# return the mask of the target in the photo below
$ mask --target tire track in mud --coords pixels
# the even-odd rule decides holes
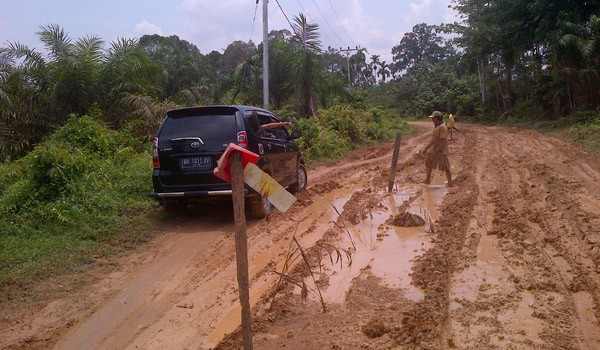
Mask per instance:
[[[574,228],[581,224],[581,218],[589,218],[590,213],[578,211],[578,203],[573,194],[578,192],[577,180],[568,180],[561,174],[570,174],[569,169],[561,169],[565,158],[548,159],[544,154],[556,152],[562,156],[564,145],[556,147],[552,141],[538,141],[545,136],[539,135],[532,139],[524,136],[528,132],[490,134],[481,139],[492,140],[492,144],[481,145],[480,149],[494,149],[493,153],[479,154],[477,159],[492,176],[481,175],[480,184],[488,191],[482,191],[478,207],[487,202],[488,210],[475,213],[476,220],[485,222],[474,234],[479,257],[466,268],[480,265],[476,270],[487,269],[488,277],[477,283],[465,283],[467,269],[453,278],[455,292],[451,295],[455,303],[452,323],[456,345],[460,348],[475,349],[490,347],[525,349],[541,347],[552,349],[594,349],[600,347],[598,322],[597,275],[594,265]],[[490,249],[484,242],[493,241],[491,252],[501,253],[489,264],[481,252]],[[490,232],[489,214],[492,209],[493,215]],[[593,294],[582,295],[581,287]],[[569,211],[576,211],[568,220]],[[510,143],[511,148],[499,147]],[[491,233],[497,240],[487,238]],[[592,311],[591,298],[595,304]]]

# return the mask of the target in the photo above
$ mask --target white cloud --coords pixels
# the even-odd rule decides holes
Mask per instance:
[[[255,1],[243,0],[183,0],[176,8],[179,13],[183,15],[183,24],[181,36],[192,42],[205,54],[213,50],[221,51],[227,47],[230,43],[236,40],[248,41],[250,38],[250,34],[255,5]],[[255,34],[259,32],[260,24],[255,24]],[[257,17],[257,22],[261,19]],[[254,40],[256,42],[256,34]]]
[[[437,25],[442,23],[450,23],[457,20],[457,14],[453,9],[448,7],[452,2],[448,0],[422,0],[419,2],[413,2],[408,5],[409,12],[402,16],[403,20],[414,24],[421,23],[425,23],[433,25]]]
[[[161,27],[157,26],[158,25],[153,24],[147,20],[143,20],[135,25],[134,31],[136,35],[143,36],[141,35],[150,34],[148,35],[154,34],[163,35],[163,33]]]

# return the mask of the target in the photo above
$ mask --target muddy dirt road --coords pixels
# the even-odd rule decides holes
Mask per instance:
[[[600,349],[600,159],[564,142],[529,130],[467,126],[450,142],[451,162],[456,179],[454,188],[445,187],[443,175],[436,171],[432,185],[422,185],[424,156],[419,153],[429,139],[430,123],[418,123],[418,133],[403,141],[395,187],[391,195],[386,192],[392,145],[388,143],[357,152],[337,163],[310,170],[308,189],[287,214],[276,213],[267,220],[249,222],[248,235],[255,349]],[[194,208],[165,222],[166,230],[144,249],[118,261],[115,268],[89,287],[66,286],[73,292],[48,302],[5,311],[0,321],[0,349],[238,349],[239,304],[237,300],[232,211],[226,204]],[[312,275],[300,258],[291,270],[283,270],[293,236],[309,252]],[[398,218],[407,213],[423,219],[423,226],[400,228]],[[288,280],[274,292],[280,276],[273,271],[284,272]],[[305,290],[289,281],[293,279],[305,282]]]

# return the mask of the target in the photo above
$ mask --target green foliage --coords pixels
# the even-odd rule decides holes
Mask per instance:
[[[51,140],[61,144],[69,144],[77,149],[81,149],[91,153],[97,153],[103,156],[106,156],[115,152],[119,141],[113,136],[117,134],[112,132],[90,117],[86,116],[79,117],[75,115],[71,115],[67,123],[52,136]]]
[[[482,0],[457,0],[455,8],[464,18],[463,23],[454,26],[458,43],[464,51],[464,56],[469,63],[466,67],[481,77],[482,91],[486,96],[483,109],[502,119],[517,117],[532,120],[556,119],[583,109],[594,110],[600,107],[599,80],[600,64],[598,59],[600,52],[600,3],[596,1],[579,2],[546,0],[525,0],[516,2],[512,0],[500,0],[491,2]]]
[[[571,126],[568,130],[572,139],[576,141],[584,144],[595,151],[595,152],[600,154],[600,114],[596,113],[596,117],[590,120],[589,115],[582,116],[582,120],[586,120]]]
[[[550,132],[558,136],[583,145],[594,152],[600,155],[600,113],[591,111],[580,111],[569,117],[551,121],[543,121],[535,123],[536,127],[544,131]]]
[[[454,54],[454,48],[446,43],[443,37],[436,35],[443,30],[440,26],[428,25],[425,23],[421,23],[414,26],[411,32],[405,34],[398,45],[392,48],[393,58],[394,63],[391,65],[394,72],[402,72],[413,67],[420,62],[435,63],[439,62]]]
[[[379,108],[365,109],[356,108],[350,105],[338,105],[326,110],[321,110],[318,118],[296,120],[294,125],[301,130],[302,136],[298,141],[304,156],[309,160],[319,160],[335,158],[360,147],[373,142],[392,138],[396,131],[409,132],[409,125],[399,117],[389,110]]]
[[[130,136],[111,131],[97,121],[87,116],[79,117],[71,116],[67,124],[29,154],[17,161],[0,165],[0,243],[2,250],[0,258],[0,289],[8,285],[44,274],[69,269],[69,264],[79,264],[89,262],[91,254],[107,250],[110,243],[125,225],[143,209],[152,206],[153,202],[147,195],[151,190],[149,175],[151,171],[151,156],[148,151],[141,151],[131,146],[132,140]]]
[[[431,64],[423,62],[417,64],[404,76],[396,83],[390,84],[390,88],[396,91],[394,98],[396,104],[400,106],[401,112],[411,115],[428,115],[434,110],[438,110],[456,114],[473,115],[479,103],[479,95],[477,81],[477,77],[473,75],[458,75],[452,62],[448,61],[436,64]]]

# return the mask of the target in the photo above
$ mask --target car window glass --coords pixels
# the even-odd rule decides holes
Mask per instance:
[[[162,128],[160,138],[167,139],[189,137],[201,137],[204,141],[221,140],[229,140],[235,137],[237,130],[234,115],[203,115],[199,116],[191,116],[167,118]]]
[[[244,119],[248,130],[252,131],[253,134],[258,134],[260,130],[260,122],[257,113],[254,111],[249,111],[245,113]]]
[[[274,136],[274,138],[281,140],[287,140],[289,139],[289,135],[287,131],[284,127],[278,127],[270,130]]]
[[[263,114],[257,114],[258,116],[259,121],[261,125],[273,122],[275,121],[271,116]]]
[[[265,114],[257,113],[258,118],[260,125],[262,125],[270,123],[277,122],[276,120],[269,115]],[[276,129],[268,129],[264,128],[260,130],[260,136],[264,138],[274,139],[277,138],[275,133],[274,130]]]

